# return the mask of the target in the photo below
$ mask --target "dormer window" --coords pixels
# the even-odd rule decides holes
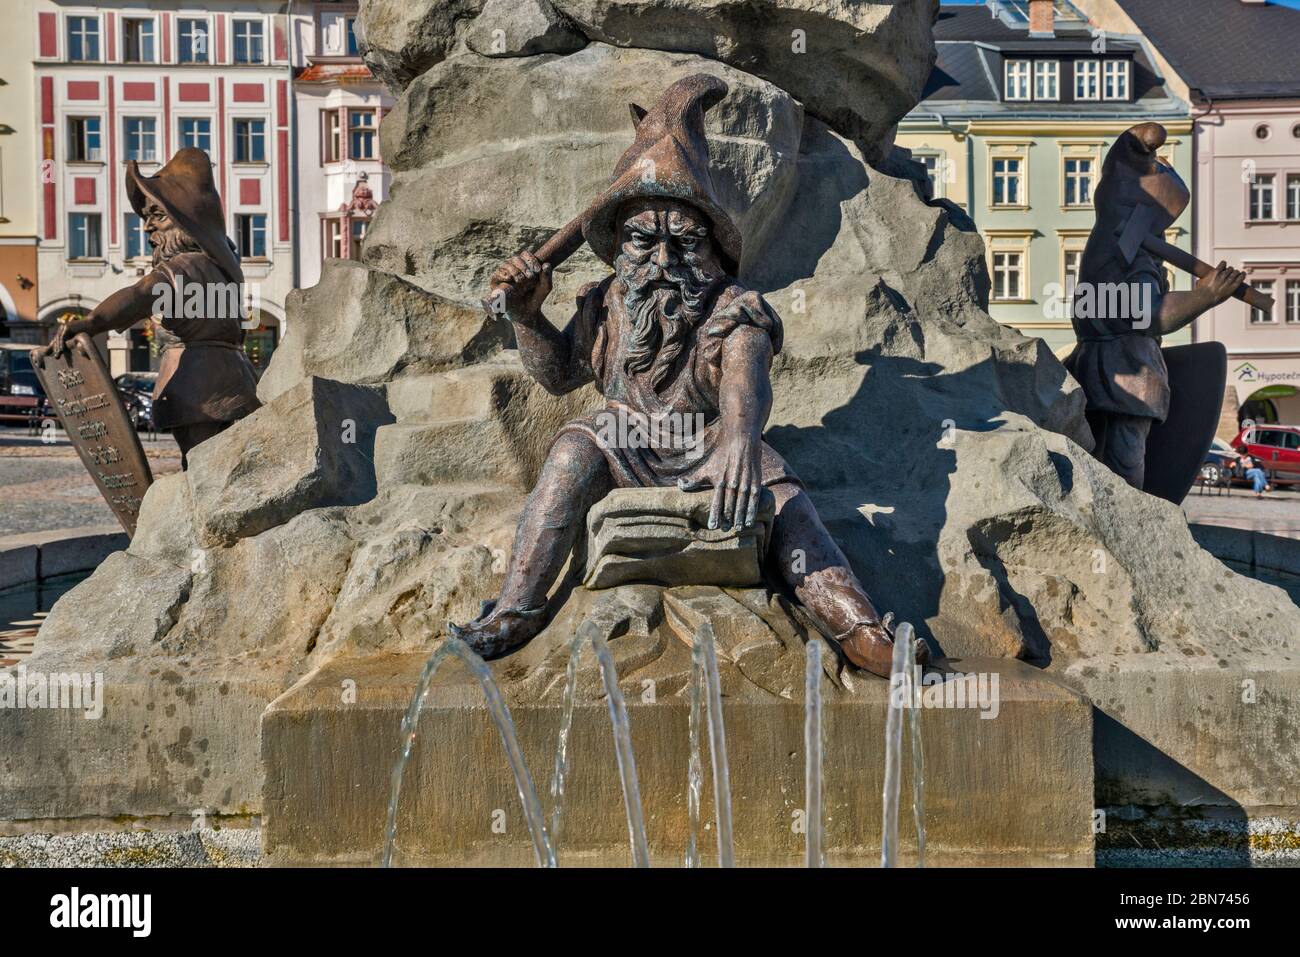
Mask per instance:
[[[1103,98],[1107,100],[1122,100],[1126,101],[1130,99],[1130,63],[1126,60],[1112,59],[1103,62]]]
[[[1034,64],[1034,99],[1052,101],[1059,100],[1059,61],[1053,60],[1036,60]]]
[[[1100,61],[1095,60],[1077,60],[1074,65],[1074,100],[1100,100]]]
[[[1031,63],[1027,60],[1007,60],[1005,67],[1005,100],[1031,100],[1030,84]]]
[[[1058,101],[1060,97],[1060,61],[1052,59],[1008,59],[1005,64],[1005,82],[1004,99],[1010,101]]]

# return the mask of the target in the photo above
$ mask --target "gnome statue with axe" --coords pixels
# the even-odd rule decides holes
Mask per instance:
[[[1064,364],[1082,386],[1087,400],[1087,417],[1095,439],[1094,455],[1133,486],[1181,501],[1212,439],[1223,392],[1226,360],[1222,346],[1214,342],[1178,347],[1183,381],[1171,383],[1173,349],[1161,350],[1161,338],[1182,328],[1208,310],[1232,297],[1271,308],[1270,299],[1244,283],[1244,273],[1223,263],[1213,268],[1166,242],[1163,235],[1190,202],[1190,192],[1176,172],[1157,157],[1167,135],[1161,125],[1148,121],[1124,131],[1107,152],[1094,198],[1096,220],[1083,252],[1073,302],[1072,323],[1079,342]],[[1195,274],[1199,278],[1193,290],[1170,292],[1161,261]],[[1185,390],[1196,395],[1180,395],[1184,406],[1173,429],[1159,429],[1171,413],[1171,394]],[[1168,472],[1182,470],[1182,475],[1152,476],[1148,467]]]
[[[782,321],[762,296],[736,282],[743,236],[714,194],[703,122],[705,111],[726,97],[728,86],[715,77],[698,73],[672,84],[650,111],[631,106],[636,138],[616,166],[611,184],[582,215],[535,251],[520,251],[494,271],[485,305],[511,320],[525,370],[549,392],[559,396],[594,380],[606,407],[565,424],[554,440],[519,523],[502,591],[476,620],[450,630],[486,657],[500,656],[528,642],[548,623],[547,594],[581,535],[589,509],[614,488],[672,487],[712,491],[709,528],[752,527],[761,502],[776,502],[766,558],[828,637],[834,637],[851,663],[880,675],[889,675],[893,638],[789,465],[761,438],[772,404],[770,365],[782,345]],[[574,316],[562,331],[549,323],[540,310],[552,287],[551,270],[585,241],[614,272],[580,291]],[[698,416],[703,432],[689,448],[675,441],[619,443],[602,435],[602,418],[613,414]]]
[[[165,344],[154,394],[154,419],[159,428],[173,432],[186,467],[190,449],[259,407],[256,373],[243,350],[243,275],[239,259],[225,232],[221,202],[214,183],[210,158],[202,149],[180,149],[156,175],[144,176],[132,160],[126,170],[127,195],[135,212],[141,219],[153,249],[152,269],[132,285],[107,296],[87,317],[62,324],[42,354],[58,356],[66,349],[66,342],[83,331],[92,336],[111,330],[125,331],[138,321],[153,318],[162,328]]]

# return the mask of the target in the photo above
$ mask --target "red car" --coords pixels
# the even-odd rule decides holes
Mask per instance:
[[[1272,479],[1288,482],[1300,481],[1300,427],[1287,425],[1259,424],[1242,430],[1231,443],[1238,452],[1245,450]]]

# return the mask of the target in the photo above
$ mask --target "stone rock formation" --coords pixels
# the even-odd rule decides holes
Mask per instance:
[[[597,194],[632,135],[627,103],[649,103],[674,79],[700,71],[722,76],[732,91],[707,117],[717,184],[747,239],[740,279],[763,293],[785,320],[785,347],[773,370],[775,404],[766,438],[794,465],[870,593],[947,657],[1022,658],[1094,699],[1115,738],[1143,737],[1171,761],[1176,772],[1116,767],[1115,800],[1201,783],[1243,804],[1300,805],[1300,782],[1282,769],[1300,722],[1300,612],[1281,590],[1235,574],[1195,544],[1180,509],[1132,489],[1092,459],[1081,391],[1046,346],[990,319],[983,242],[959,208],[923,199],[920,168],[891,148],[891,127],[916,100],[933,63],[932,0],[885,2],[594,0],[362,0],[366,60],[401,98],[380,131],[395,186],[374,217],[362,263],[327,261],[319,285],[291,297],[287,334],[259,388],[264,407],[196,450],[189,472],[159,480],[146,496],[136,539],[54,607],[28,667],[100,664],[119,680],[115,717],[54,748],[55,722],[16,736],[12,719],[0,721],[0,788],[28,818],[170,813],[197,805],[232,815],[258,808],[257,720],[266,703],[303,676],[353,657],[427,650],[497,592],[519,511],[558,425],[599,401],[590,387],[556,400],[527,378],[504,328],[478,306],[496,263],[562,225]],[[724,683],[780,695],[801,666],[761,589],[678,591],[648,598],[622,585],[619,600],[643,603],[641,622],[716,613],[725,626]],[[561,622],[503,665],[506,695],[517,702],[555,693],[557,636],[593,597],[579,586]],[[567,323],[575,291],[605,268],[584,251],[560,269],[547,311],[553,323]],[[644,635],[618,652],[628,688],[663,648]],[[1260,708],[1244,716],[1227,707],[1246,673],[1266,686]],[[192,737],[198,726],[224,758],[221,774]],[[79,779],[52,752],[80,754]],[[131,785],[112,785],[114,769],[130,768]],[[794,31],[804,31],[806,53],[790,50]],[[1229,746],[1228,727],[1252,746]]]

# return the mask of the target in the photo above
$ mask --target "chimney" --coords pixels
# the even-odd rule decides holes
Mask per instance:
[[[1054,37],[1054,0],[1028,0],[1029,22],[1029,32],[1031,37]]]

